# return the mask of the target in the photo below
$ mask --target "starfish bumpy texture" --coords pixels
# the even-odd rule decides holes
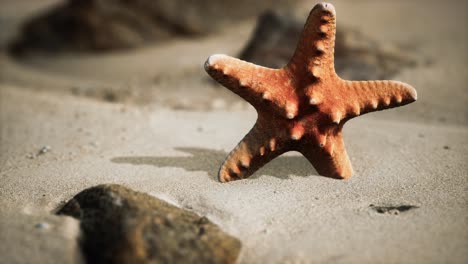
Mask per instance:
[[[349,81],[341,79],[334,71],[334,49],[336,26],[336,13],[333,5],[326,3],[319,3],[311,10],[295,52],[289,63],[281,69],[266,68],[224,55],[211,55],[205,63],[205,69],[211,77],[247,101],[256,109],[258,116],[256,123],[251,130],[228,156],[219,171],[219,181],[224,182],[247,178],[264,165],[276,157],[288,151],[299,151],[309,160],[320,175],[341,179],[350,178],[353,173],[350,161],[346,152],[342,135],[342,129],[345,123],[352,118],[366,113],[404,105],[415,101],[417,96],[415,89],[408,84],[396,81]]]

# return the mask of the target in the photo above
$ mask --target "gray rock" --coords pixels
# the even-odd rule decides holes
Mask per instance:
[[[82,233],[81,240],[81,247],[88,263],[235,263],[241,248],[241,244],[239,240],[225,233],[208,219],[178,208],[144,193],[134,191],[125,187],[117,185],[100,185],[85,190],[79,193],[59,210],[58,214],[71,216],[80,220]]]
[[[297,2],[297,0],[265,0],[255,1],[254,5],[250,0],[228,0],[224,1],[212,0],[200,0],[192,1],[174,0],[170,1],[164,0],[69,0],[26,22],[18,39],[14,41],[10,47],[14,54],[23,54],[30,51],[99,51],[131,48],[140,46],[146,43],[157,43],[170,39],[175,36],[198,36],[214,32],[233,22],[249,17],[255,16],[269,8],[282,7]]]
[[[335,47],[335,69],[339,76],[345,79],[356,80],[379,79],[386,79],[399,72],[402,68],[415,66],[421,63],[416,56],[404,51],[396,46],[388,45],[384,45],[363,34],[358,30],[341,25],[337,25],[337,31]],[[299,19],[286,13],[284,14],[268,11],[259,16],[256,27],[249,41],[239,56],[241,59],[255,63],[264,66],[274,68],[280,68],[287,64],[293,54],[305,23],[305,19]]]

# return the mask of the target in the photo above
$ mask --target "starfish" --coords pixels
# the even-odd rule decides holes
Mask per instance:
[[[281,154],[290,151],[298,151],[306,157],[320,175],[344,180],[352,176],[353,170],[343,142],[342,130],[344,125],[348,120],[366,113],[404,105],[415,101],[417,97],[416,90],[408,84],[397,81],[384,80],[380,81],[350,81],[341,79],[336,73],[334,67],[334,48],[336,28],[336,10],[330,3],[319,3],[312,9],[305,25],[295,52],[287,65],[279,69],[273,69],[260,66],[228,56],[216,54],[209,57],[205,64],[205,69],[211,77],[250,103],[256,110],[258,115],[256,123],[250,131],[230,153],[220,168],[218,176],[221,182],[225,182],[247,178],[264,165]]]

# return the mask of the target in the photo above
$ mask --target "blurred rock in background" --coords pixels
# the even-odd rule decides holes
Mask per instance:
[[[337,31],[335,51],[335,67],[339,76],[345,79],[363,80],[368,79],[384,79],[389,78],[405,67],[413,67],[420,63],[417,56],[412,55],[410,51],[406,51],[397,46],[385,43],[380,43],[367,36],[358,30],[339,24],[337,27]],[[270,11],[265,11],[258,19],[256,27],[249,42],[240,54],[239,58],[264,66],[274,68],[280,68],[287,64],[294,52],[306,19],[299,19],[288,13],[278,13]]]
[[[249,17],[253,17],[270,8],[279,8],[292,5],[299,0],[260,0],[254,2],[247,0],[229,0],[225,1],[211,0],[201,0],[191,1],[175,0],[171,1],[161,0],[69,0],[44,13],[31,19],[24,24],[20,35],[10,46],[10,50],[15,54],[22,54],[27,51],[36,50],[49,52],[64,51],[105,51],[137,47],[147,43],[161,42],[176,36],[199,36],[221,30],[225,25]]]

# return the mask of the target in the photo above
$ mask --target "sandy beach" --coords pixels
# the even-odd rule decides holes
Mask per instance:
[[[336,180],[320,176],[300,153],[288,153],[274,160],[248,179],[227,183],[217,182],[217,171],[228,153],[254,124],[257,115],[252,107],[225,88],[212,84],[202,65],[210,54],[221,53],[236,56],[250,36],[256,20],[249,19],[236,23],[218,33],[194,39],[176,38],[166,43],[104,54],[38,54],[22,58],[14,58],[6,51],[6,44],[17,32],[21,22],[55,2],[36,3],[5,1],[1,7],[0,98],[0,263],[84,263],[78,243],[80,223],[71,217],[54,215],[56,211],[80,191],[95,185],[115,183],[146,193],[211,220],[226,232],[242,241],[242,250],[237,263],[466,263],[468,258],[468,34],[463,28],[468,22],[468,2],[408,1],[335,1],[338,23],[355,27],[380,42],[405,46],[426,63],[404,69],[391,78],[409,83],[418,90],[418,101],[407,106],[364,115],[347,123],[344,129],[345,142],[355,173],[349,180]],[[295,9],[305,15],[316,2],[307,1]]]

